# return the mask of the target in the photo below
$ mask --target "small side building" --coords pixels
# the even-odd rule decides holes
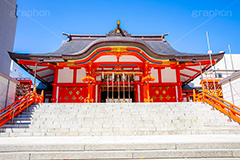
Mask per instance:
[[[31,92],[31,87],[33,84],[31,80],[31,78],[27,78],[19,77],[14,79],[16,79],[16,80],[20,82],[17,86],[16,91],[16,97],[17,99],[21,98]]]

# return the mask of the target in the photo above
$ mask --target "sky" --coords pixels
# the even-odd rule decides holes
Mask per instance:
[[[133,35],[149,35],[170,33],[166,39],[175,49],[182,52],[201,53],[207,53],[208,49],[206,34],[208,31],[210,43],[210,49],[215,53],[222,51],[228,52],[228,44],[231,45],[232,54],[240,54],[240,48],[239,42],[240,32],[240,0],[187,0],[136,0],[114,0],[108,1],[102,0],[98,1],[92,0],[17,0],[18,10],[17,12],[18,18],[14,48],[14,52],[25,53],[42,53],[55,51],[61,46],[62,40],[66,40],[66,36],[62,35],[62,32],[74,34],[106,34],[111,30],[115,29],[117,24],[117,20],[121,21],[120,27],[124,30]]]

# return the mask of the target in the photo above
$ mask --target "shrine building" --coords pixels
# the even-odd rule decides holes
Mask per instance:
[[[177,51],[171,47],[169,43],[164,38],[169,34],[155,35],[131,35],[126,31],[121,29],[120,24],[118,20],[116,28],[105,35],[91,35],[63,34],[67,36],[67,40],[64,40],[61,47],[56,51],[48,53],[35,54],[17,53],[9,52],[10,57],[28,72],[44,83],[51,92],[52,97],[51,101],[57,103],[75,103],[92,102],[96,103],[105,102],[109,103],[118,102],[182,102],[184,94],[182,88],[192,80],[201,75],[201,72],[206,70],[211,66],[211,60],[213,65],[217,63],[223,56],[224,52],[211,54],[211,59],[207,53],[186,53]]]

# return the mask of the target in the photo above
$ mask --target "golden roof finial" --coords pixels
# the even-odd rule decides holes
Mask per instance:
[[[119,29],[120,25],[120,20],[118,20],[117,22],[117,26]]]

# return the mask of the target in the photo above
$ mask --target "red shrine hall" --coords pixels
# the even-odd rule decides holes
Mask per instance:
[[[211,64],[208,54],[189,53],[179,52],[172,48],[165,38],[168,34],[156,35],[132,35],[120,28],[120,21],[118,21],[116,28],[105,35],[91,35],[63,34],[67,36],[67,40],[64,40],[61,47],[56,51],[48,53],[35,54],[17,53],[9,52],[10,57],[23,68],[46,85],[48,90],[52,91],[52,96],[51,101],[55,103],[97,103],[101,102],[112,103],[147,102],[182,102],[184,94],[181,88],[200,75],[202,71],[207,70]],[[224,52],[212,54],[212,64],[216,63],[223,57]]]

